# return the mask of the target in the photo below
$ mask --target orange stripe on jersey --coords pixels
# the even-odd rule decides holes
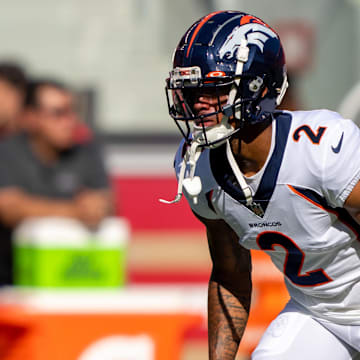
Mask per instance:
[[[325,209],[329,212],[335,215],[338,219],[338,220],[344,224],[353,232],[357,239],[357,241],[360,241],[360,238],[359,233],[353,225],[348,221],[342,217],[341,216],[336,210],[329,209]],[[350,214],[349,216],[351,216]]]
[[[289,185],[287,185],[291,191],[295,192],[294,193],[308,201],[314,205],[325,211],[327,211],[327,209],[326,209],[322,206],[311,199],[307,197],[303,194],[296,190],[293,186]]]
[[[357,238],[358,241],[360,241],[360,235],[359,233],[353,225],[342,216],[339,212],[334,209],[327,207],[326,208],[306,196],[298,191],[292,186],[291,185],[287,185],[289,189],[299,196],[316,206],[321,209],[336,216],[340,222],[341,222],[347,226],[354,234]]]
[[[213,12],[204,17],[203,20],[199,23],[195,29],[190,41],[187,52],[186,57],[190,56],[189,55],[190,50],[196,37],[196,36],[205,23],[211,18],[222,11],[215,11],[217,12]]]

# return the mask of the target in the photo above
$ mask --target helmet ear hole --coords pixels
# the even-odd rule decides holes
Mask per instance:
[[[250,81],[248,87],[249,85],[249,90],[254,93],[260,90],[263,85],[264,81],[263,80],[260,76],[257,76],[256,78]]]

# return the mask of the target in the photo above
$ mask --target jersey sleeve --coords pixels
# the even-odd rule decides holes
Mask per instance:
[[[322,183],[323,191],[328,202],[331,206],[338,207],[342,207],[345,201],[360,178],[360,130],[353,121],[339,118],[335,126],[329,127],[327,136],[325,140],[322,173]]]

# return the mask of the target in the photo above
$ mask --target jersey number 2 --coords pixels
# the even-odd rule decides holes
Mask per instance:
[[[276,232],[271,231],[260,233],[257,238],[257,243],[262,250],[267,250],[274,251],[274,246],[280,246],[284,248],[286,252],[286,256],[284,264],[284,273],[289,280],[296,285],[304,287],[311,286],[318,286],[332,281],[332,279],[327,275],[323,269],[318,269],[307,272],[305,274],[301,274],[305,256],[304,252],[288,237],[283,234]]]
[[[314,144],[319,144],[324,133],[326,129],[326,127],[318,127],[316,134],[308,125],[304,125],[295,130],[293,137],[294,141],[298,142],[302,133],[306,134],[310,141]]]

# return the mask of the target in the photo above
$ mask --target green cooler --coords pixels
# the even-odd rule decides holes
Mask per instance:
[[[115,287],[124,286],[126,279],[126,269],[127,247],[130,235],[129,227],[127,221],[122,218],[108,218],[103,221],[96,230],[90,230],[74,219],[47,217],[27,220],[18,227],[14,233],[14,285],[40,287]]]

